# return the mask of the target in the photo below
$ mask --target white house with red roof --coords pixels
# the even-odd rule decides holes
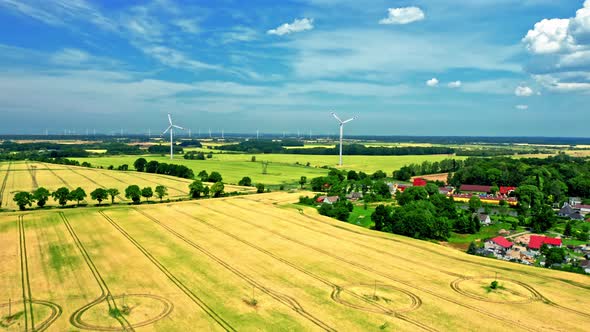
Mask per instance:
[[[495,252],[504,252],[512,247],[515,243],[511,242],[504,237],[502,236],[498,236],[493,238],[486,241],[484,245],[485,249],[491,250]]]
[[[560,238],[553,238],[540,235],[531,235],[530,238],[528,245],[528,248],[534,250],[539,250],[543,244],[545,244],[550,247],[561,247],[562,245],[562,239]]]

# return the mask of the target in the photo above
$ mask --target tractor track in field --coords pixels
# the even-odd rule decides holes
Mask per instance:
[[[383,314],[392,317],[398,318],[423,329],[429,331],[437,331],[437,330],[422,323],[409,318],[401,313],[418,309],[422,303],[421,299],[416,295],[403,289],[393,286],[389,286],[407,295],[410,299],[411,303],[410,307],[398,311],[385,307],[374,301],[368,299],[353,292],[349,291],[345,288],[330,281],[286,260],[259,246],[243,239],[212,224],[200,218],[191,215],[175,208],[174,210],[190,218],[218,231],[288,266],[332,288],[331,297],[335,302],[354,309],[375,313]],[[378,309],[375,309],[349,303],[340,299],[339,294],[345,292],[359,300],[364,302]]]
[[[59,305],[48,301],[34,300],[32,296],[29,273],[25,230],[24,226],[23,215],[19,215],[17,221],[19,232],[19,244],[20,262],[21,274],[22,296],[22,302],[24,310],[25,328],[25,332],[32,331],[44,331],[62,314],[63,310]],[[33,303],[49,307],[51,313],[47,319],[39,323],[35,327]]]
[[[207,209],[232,219],[240,221],[256,228],[257,229],[263,229],[270,233],[282,238],[330,257],[340,262],[353,266],[370,273],[375,274],[406,286],[426,293],[438,298],[457,305],[466,308],[511,325],[513,325],[525,330],[536,331],[536,330],[512,320],[503,317],[474,306],[464,303],[462,303],[451,298],[437,293],[423,287],[417,286],[405,281],[396,278],[392,276],[374,269],[365,265],[355,262],[339,256],[320,248],[312,246],[300,241],[263,226],[258,225],[237,216],[233,216],[207,206]]]
[[[6,171],[6,173],[3,179],[2,183],[0,187],[0,207],[2,206],[4,195],[5,190],[7,183],[8,177],[10,173],[11,165],[12,167],[12,162],[9,162]]]
[[[518,282],[517,283],[530,290],[534,296],[535,301],[539,301],[558,309],[566,311],[582,316],[590,318],[590,314],[588,313],[560,305],[548,299],[532,286]],[[348,229],[345,227],[330,224],[308,215],[303,214],[302,216],[313,221],[314,221],[353,233],[379,239],[386,240],[400,244],[406,244],[405,242],[364,233],[357,231]],[[343,241],[344,239],[326,232],[313,229],[306,225],[296,222],[288,221],[280,217],[275,217],[278,219],[289,223],[293,223],[316,233],[322,233]],[[506,271],[518,273],[523,273],[509,268],[496,267],[492,265],[475,263],[470,261],[459,258],[445,256],[445,257],[472,264],[486,266],[490,268],[506,270]],[[361,244],[355,241],[356,244],[392,257],[395,257],[406,260],[410,262],[419,263],[387,252]],[[535,276],[546,280],[555,281],[562,281],[570,285],[584,288],[588,287],[584,285],[579,286],[570,282],[559,279],[554,279],[536,274],[532,274]],[[465,279],[469,277],[429,266],[431,268],[439,272]],[[226,200],[225,203],[237,207],[253,212],[257,212],[257,211],[234,204]],[[247,201],[249,200],[238,196],[238,199]],[[423,249],[415,246],[415,248]]]
[[[70,323],[74,326],[81,329],[105,331],[111,331],[111,328],[89,324],[82,320],[82,315],[92,307],[106,300],[110,312],[113,310],[118,310],[116,303],[107,285],[81,241],[70,224],[67,218],[63,212],[58,212],[61,218],[70,235],[74,241],[101,290],[101,294],[98,298],[75,311],[70,317]],[[120,314],[114,317],[120,324],[123,331],[134,331],[133,326]]]
[[[28,161],[25,161],[26,166],[29,173],[31,177],[32,181],[33,189],[36,190],[39,186],[36,177],[36,171],[33,171],[32,167]]]
[[[70,184],[53,170],[50,168],[45,164],[44,163],[45,168],[54,176],[58,178],[63,184],[71,190],[72,189],[74,189]]]
[[[102,185],[91,178],[79,172],[68,166],[66,166],[67,169],[76,174],[82,177],[83,177],[92,183],[103,189],[108,189],[108,188]],[[120,199],[122,201],[128,201],[120,195],[115,196]]]
[[[174,284],[194,302],[198,306],[212,319],[225,330],[234,332],[238,330],[233,327],[210,307],[197,295],[181,281],[175,276],[147,250],[136,240],[103,211],[98,211],[102,216],[106,220],[126,238],[155,266]]]
[[[365,249],[377,252],[383,255],[420,265],[428,266],[422,262],[418,262],[404,257],[393,254],[365,244],[360,242],[355,241],[347,240],[341,237],[325,231],[319,230],[312,228],[307,225],[297,222],[293,221],[293,219],[287,220],[274,214],[273,213],[273,217],[290,224],[294,224],[299,226],[312,232],[326,235],[332,238],[348,243],[353,243]],[[465,276],[464,275],[429,266],[427,267],[450,276],[461,278]],[[233,203],[228,200],[224,202],[229,205],[255,213],[258,212],[252,208],[241,206]]]
[[[549,277],[532,272],[524,272],[512,269],[508,267],[501,267],[484,263],[477,263],[469,260],[456,257],[447,256],[438,252],[434,252],[416,245],[417,244],[410,244],[406,241],[389,238],[373,234],[369,234],[326,222],[318,218],[304,214],[302,216],[306,218],[341,230],[368,237],[392,242],[400,244],[404,244],[413,245],[414,248],[441,256],[447,258],[477,266],[484,266],[495,269],[504,270],[510,272],[529,275],[532,275],[539,278],[551,281],[558,281],[566,283],[566,284],[587,290],[590,290],[590,285],[582,284],[574,281],[557,278]],[[258,200],[250,199],[242,197],[238,197],[234,199],[259,202],[266,205],[272,205],[272,204]]]
[[[134,209],[139,213],[162,227],[170,233],[187,244],[204,254],[232,273],[252,286],[257,288],[264,293],[293,310],[319,327],[326,331],[335,331],[337,330],[330,326],[304,309],[304,307],[294,298],[288,295],[276,291],[257,281],[252,277],[239,271],[236,267],[224,261],[207,250],[163,223],[143,210]]]

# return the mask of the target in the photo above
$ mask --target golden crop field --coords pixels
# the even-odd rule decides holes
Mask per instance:
[[[296,201],[299,194],[272,193],[266,194],[132,207],[86,208],[0,214],[0,285],[0,328],[9,331],[76,331],[81,329],[108,331],[384,331],[502,331],[585,331],[590,323],[589,304],[590,280],[587,276],[537,268],[472,256],[432,243],[368,230],[320,216],[311,207],[300,210],[280,208],[276,205]],[[500,286],[496,291],[486,288],[497,276]]]
[[[66,187],[71,190],[79,187],[83,188],[88,196],[86,200],[90,205],[97,202],[91,200],[90,193],[97,188],[117,188],[121,194],[117,197],[116,201],[128,202],[124,195],[125,189],[130,185],[137,185],[141,188],[149,186],[153,189],[159,185],[167,186],[169,195],[165,198],[175,199],[188,197],[188,186],[192,180],[156,174],[142,173],[131,171],[118,171],[62,165],[34,162],[15,162],[11,163],[0,163],[0,208],[13,209],[18,208],[13,200],[14,193],[21,191],[32,191],[39,187],[44,187],[51,192],[61,187]],[[248,193],[256,189],[229,185],[225,185],[225,192],[243,191]],[[57,206],[56,202],[51,197],[46,206]]]

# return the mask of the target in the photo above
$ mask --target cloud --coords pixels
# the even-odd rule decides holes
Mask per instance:
[[[515,90],[514,92],[516,96],[523,97],[528,97],[533,95],[534,93],[534,92],[530,87],[526,86],[518,86]]]
[[[519,110],[526,110],[530,107],[528,105],[524,105],[520,104],[522,105],[516,105],[515,108]]]
[[[310,30],[314,28],[313,23],[313,19],[304,18],[302,19],[296,19],[291,23],[285,23],[281,25],[275,29],[268,30],[267,32],[268,34],[281,36],[287,34],[305,31]]]
[[[86,62],[90,59],[90,55],[86,52],[78,49],[66,48],[52,55],[51,61],[57,64],[74,65],[79,65]]]
[[[431,78],[433,79],[428,80],[426,83],[427,86],[434,87],[438,85],[439,84],[439,80],[435,78]]]
[[[569,29],[570,19],[544,19],[541,21],[536,23],[533,30],[529,30],[526,36],[521,40],[525,43],[527,50],[533,53],[540,54],[558,53],[573,49],[574,47],[574,38],[569,33]]]
[[[413,7],[391,8],[388,9],[388,17],[380,20],[378,24],[407,24],[422,20],[425,18],[425,14],[420,8],[411,6]]]
[[[173,24],[178,27],[183,31],[188,33],[195,34],[199,33],[201,30],[197,21],[189,19],[176,19],[178,20],[173,20],[172,23]]]
[[[180,51],[175,49],[163,46],[147,46],[140,49],[146,54],[161,62],[161,63],[174,68],[194,70],[223,70],[223,68],[196,60],[190,58]]]
[[[586,0],[581,9],[577,10],[574,17],[566,18],[543,19],[535,24],[533,29],[528,31],[522,41],[531,56],[524,68],[536,77],[537,81],[550,90],[561,92],[590,92],[590,0]]]
[[[236,26],[231,31],[225,32],[221,34],[221,43],[242,42],[247,42],[255,40],[257,37],[257,31],[251,28],[242,26]]]
[[[451,82],[446,85],[450,88],[458,88],[462,86],[462,82],[460,81],[453,81],[455,82]]]

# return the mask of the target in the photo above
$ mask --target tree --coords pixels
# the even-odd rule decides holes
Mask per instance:
[[[198,178],[202,179],[200,180],[204,182],[206,182],[207,181],[209,177],[208,173],[204,170],[203,170],[198,173]]]
[[[352,170],[350,170],[347,174],[347,179],[350,180],[354,181],[359,180],[359,177],[356,171]]]
[[[386,229],[391,231],[391,220],[392,222],[391,215],[392,209],[390,206],[386,206],[381,204],[377,206],[375,210],[371,215],[371,219],[375,225],[375,230],[381,231]]]
[[[265,185],[260,183],[258,183],[257,185],[256,183],[257,193],[263,193],[265,189]]]
[[[555,213],[549,205],[543,204],[535,207],[532,211],[531,226],[534,232],[544,232],[551,228],[555,222]]]
[[[431,196],[435,194],[439,193],[439,189],[437,185],[435,183],[429,182],[428,182],[425,187],[426,190],[430,197]]]
[[[145,168],[147,164],[147,160],[144,158],[138,158],[134,163],[134,168],[139,172],[144,172]]]
[[[51,195],[55,201],[58,201],[59,205],[64,206],[65,206],[70,198],[70,192],[68,188],[64,187],[61,187],[54,191]]]
[[[86,192],[80,187],[77,187],[77,188],[70,192],[70,200],[74,200],[77,201],[77,205],[80,205],[80,202],[84,200],[87,196]]]
[[[395,194],[398,201],[399,205],[403,205],[402,206],[414,201],[424,200],[428,199],[428,193],[424,187],[409,187],[403,192]]]
[[[565,227],[563,235],[567,237],[571,237],[572,233],[572,225],[571,221],[569,222],[567,222]]]
[[[98,201],[98,205],[101,205],[101,202],[106,199],[107,199],[109,194],[107,190],[103,188],[98,188],[96,189],[90,193],[91,198],[94,200]]]
[[[120,193],[118,189],[114,188],[110,188],[106,190],[108,194],[111,198],[111,203],[114,204],[114,201],[115,197],[119,195]]]
[[[307,182],[307,177],[305,176],[301,176],[299,182],[301,188],[302,190],[304,186]]]
[[[220,182],[222,181],[222,177],[220,173],[215,171],[213,171],[210,175],[209,173],[208,182],[213,182],[215,183]]]
[[[252,181],[250,177],[246,176],[245,175],[238,183],[238,185],[243,186],[252,186]]]
[[[468,254],[475,255],[477,252],[478,247],[474,241],[470,242],[467,252]]]
[[[192,198],[199,198],[204,191],[204,189],[203,184],[201,180],[194,180],[189,186],[189,196]]]
[[[125,197],[132,200],[134,204],[138,204],[140,203],[141,195],[142,193],[140,187],[136,185],[129,185],[125,190]]]
[[[256,162],[256,156],[252,156],[251,158],[251,162]]]
[[[25,210],[27,205],[31,207],[34,200],[33,194],[32,194],[28,192],[19,192],[14,195],[13,200],[14,201],[15,201],[18,206],[20,210]]]
[[[33,198],[37,203],[37,204],[40,208],[44,207],[51,194],[50,193],[47,189],[43,187],[38,187],[33,193]]]
[[[385,199],[387,199],[391,198],[391,194],[389,186],[383,181],[377,181],[373,184],[372,188],[373,192],[378,195]]]
[[[376,172],[371,175],[371,179],[376,180],[378,180],[386,178],[388,176],[381,170],[377,170]]]
[[[153,191],[151,187],[144,187],[141,191],[141,196],[142,196],[147,200],[145,201],[149,201],[149,198],[153,197]]]
[[[213,197],[219,197],[223,196],[224,190],[224,186],[223,182],[219,181],[212,185],[211,189],[210,189],[213,194]]]
[[[167,196],[168,194],[167,189],[168,188],[162,185],[157,185],[155,189],[156,196],[162,201],[163,197]]]
[[[468,203],[470,211],[474,213],[478,212],[482,205],[481,199],[478,196],[474,195],[469,199],[469,203]]]
[[[150,173],[157,173],[157,171],[159,166],[159,162],[154,160],[150,161],[145,165],[145,172]]]
[[[565,250],[562,248],[552,247],[554,248],[549,248],[547,249],[545,254],[546,258],[545,263],[545,267],[550,267],[554,264],[562,264],[566,257]]]

